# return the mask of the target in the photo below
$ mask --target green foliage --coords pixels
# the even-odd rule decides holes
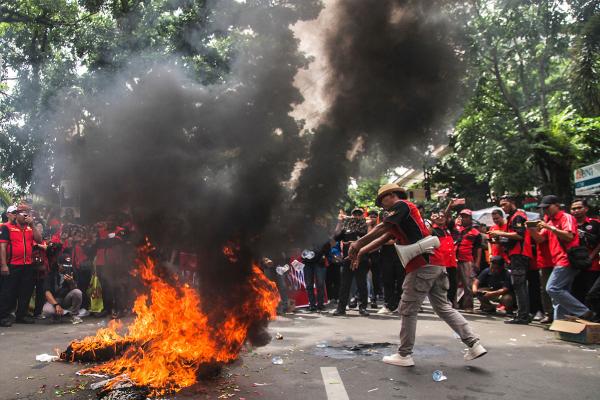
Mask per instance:
[[[440,160],[433,177],[434,185],[447,185],[458,195],[469,197],[478,193],[468,186],[487,185],[492,192],[524,193],[537,188],[544,193],[555,193],[567,199],[571,196],[572,170],[579,165],[595,162],[598,158],[598,101],[600,92],[599,77],[599,21],[597,13],[600,2],[569,1],[570,8],[560,1],[521,2],[504,0],[475,1],[467,12],[466,37],[469,44],[466,59],[474,90],[456,124],[452,147],[453,153]]]
[[[353,207],[370,208],[375,208],[375,199],[376,199],[378,190],[381,186],[389,181],[389,177],[383,176],[383,177],[371,179],[362,179],[357,182],[357,186],[349,188],[348,193],[348,201],[345,205],[344,209],[355,208]]]

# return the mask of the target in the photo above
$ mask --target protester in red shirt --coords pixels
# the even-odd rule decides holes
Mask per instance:
[[[34,272],[32,256],[34,242],[40,243],[42,239],[40,233],[32,228],[33,222],[29,206],[22,204],[17,207],[17,214],[14,222],[3,225],[0,234],[0,271],[4,278],[0,292],[0,326],[7,327],[13,325],[9,315],[13,306],[17,301],[16,323],[32,324],[36,321],[28,315],[28,309],[34,286]]]
[[[559,198],[553,195],[548,195],[543,198],[539,207],[543,209],[546,216],[545,221],[538,223],[537,227],[529,230],[537,243],[547,241],[554,266],[553,271],[548,281],[546,288],[554,307],[554,319],[563,319],[566,315],[574,316],[584,319],[590,319],[594,317],[594,313],[572,295],[569,290],[579,270],[570,267],[567,250],[579,245],[579,239],[576,220],[573,216],[561,210],[561,204]]]
[[[488,243],[489,245],[490,257],[501,256],[504,258],[506,264],[510,263],[509,262],[509,258],[503,244],[509,240],[503,237],[492,237],[491,232],[496,231],[508,231],[507,223],[502,210],[500,209],[494,209],[491,214],[494,225],[491,226],[488,232],[490,239]]]
[[[590,268],[581,272],[575,279],[572,288],[572,292],[575,297],[582,302],[585,302],[585,298],[597,279],[600,278],[600,259],[598,255],[600,250],[600,220],[588,217],[589,208],[586,199],[575,199],[571,205],[571,212],[577,221],[580,241],[580,245],[586,247],[589,253],[592,263]]]
[[[507,231],[495,231],[490,233],[490,237],[496,238],[504,240],[503,246],[509,258],[510,262],[508,267],[511,277],[511,281],[517,304],[518,310],[517,314],[514,318],[503,322],[510,324],[529,324],[530,320],[530,313],[529,296],[527,284],[527,275],[532,259],[531,237],[526,227],[527,215],[521,210],[517,209],[516,205],[516,201],[513,196],[508,195],[501,197],[500,206],[507,215]]]
[[[430,230],[431,234],[438,237],[440,241],[440,245],[430,257],[429,264],[438,265],[445,267],[449,280],[448,299],[454,308],[457,308],[456,296],[458,283],[457,278],[457,261],[453,238],[451,233],[447,226],[447,222],[446,215],[441,212],[439,213],[435,212],[431,214],[431,225]]]
[[[384,357],[383,362],[399,366],[413,366],[414,362],[411,356],[415,340],[417,315],[426,295],[434,310],[461,338],[469,348],[465,356],[465,360],[472,360],[487,353],[463,316],[451,306],[447,298],[448,278],[444,266],[431,265],[428,254],[419,254],[406,264],[406,274],[400,306],[401,321],[400,344],[397,354]],[[353,261],[353,265],[357,265],[361,256],[379,247],[393,236],[402,245],[414,244],[430,235],[416,206],[407,200],[406,191],[395,184],[386,184],[379,189],[376,204],[390,212],[386,218],[366,235],[351,244],[348,255]]]
[[[480,231],[473,226],[472,215],[472,211],[468,209],[464,209],[459,212],[459,224],[451,224],[450,228],[453,234],[458,264],[457,271],[458,279],[462,284],[464,292],[460,302],[461,308],[468,312],[473,312],[473,298],[472,287],[473,279],[479,272],[479,267],[481,262],[482,250],[481,246],[482,240]],[[450,208],[454,205],[451,201],[446,211],[447,218],[449,218]]]

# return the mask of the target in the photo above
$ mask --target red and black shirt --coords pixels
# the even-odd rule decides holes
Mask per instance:
[[[533,257],[530,232],[528,230],[526,224],[527,220],[527,215],[522,211],[517,209],[509,214],[507,220],[508,232],[512,232],[516,233],[524,239],[516,240],[513,246],[508,249],[508,256],[517,255],[525,256],[531,259]]]
[[[31,265],[33,261],[33,257],[32,257],[34,241],[33,234],[33,229],[28,225],[22,226],[16,223],[7,223],[2,226],[0,234],[0,243],[7,243],[7,264],[14,266]]]
[[[439,238],[440,242],[440,245],[429,258],[430,264],[439,266],[443,266],[447,268],[457,268],[457,262],[454,244],[454,240],[449,229],[446,227],[441,227],[435,224],[432,224],[431,233]]]
[[[581,245],[586,247],[590,253],[597,247],[600,242],[600,220],[586,217],[583,223],[579,224],[578,225],[580,244]],[[600,271],[600,258],[597,253],[593,260],[592,265],[588,271]]]
[[[467,227],[461,226],[456,226],[453,231],[453,235],[456,249],[456,253],[458,261],[463,262],[472,262],[475,260],[475,256],[477,249],[481,248],[482,241],[481,232],[472,226]]]
[[[391,225],[392,227],[391,233],[395,236],[396,240],[402,245],[412,244],[430,235],[429,231],[426,226],[417,207],[413,203],[406,200],[400,200],[390,208],[388,215],[384,219],[383,223]],[[410,261],[405,267],[407,274],[424,265],[428,264],[427,255],[419,255]]]

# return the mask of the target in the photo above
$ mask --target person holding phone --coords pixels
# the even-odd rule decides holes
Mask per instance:
[[[9,328],[12,324],[10,313],[17,302],[16,323],[31,324],[36,322],[28,313],[29,304],[34,288],[34,282],[33,249],[34,243],[42,243],[41,233],[33,228],[33,220],[30,207],[25,204],[17,205],[15,221],[2,225],[0,236],[0,273],[4,278],[0,294],[0,326]]]
[[[42,314],[46,317],[52,317],[56,320],[60,320],[65,314],[71,314],[71,321],[75,324],[83,322],[78,315],[82,304],[83,296],[81,290],[77,288],[77,284],[73,276],[73,272],[72,268],[65,268],[63,264],[55,264],[46,278],[45,283],[45,291],[46,303],[44,304]]]

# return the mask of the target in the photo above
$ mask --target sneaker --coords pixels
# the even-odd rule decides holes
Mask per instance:
[[[414,361],[411,355],[405,356],[401,356],[400,354],[396,353],[396,354],[389,356],[384,356],[382,360],[385,363],[398,366],[406,367],[410,367],[415,365]]]
[[[348,307],[351,309],[353,309],[357,307],[357,303],[358,303],[357,299],[353,298],[352,297],[348,305]]]
[[[487,350],[481,345],[479,341],[477,341],[469,348],[464,356],[465,361],[470,361],[480,357],[486,354],[487,354]]]
[[[317,311],[317,307],[315,306],[310,306],[308,309],[309,312],[315,312]]]
[[[346,311],[345,310],[341,310],[337,309],[333,311],[331,315],[334,316],[344,316],[346,315]]]
[[[37,314],[36,316],[35,314],[33,318],[37,320],[43,320],[47,318],[46,315],[42,314]]]
[[[544,318],[544,314],[540,311],[538,311],[533,318],[534,321],[540,321]]]
[[[385,306],[384,306],[376,312],[378,313],[376,314],[384,315],[388,315],[392,314],[392,311],[390,310]]]
[[[553,317],[551,316],[546,316],[539,321],[542,324],[551,324],[553,321]]]
[[[86,317],[90,315],[90,312],[84,308],[81,308],[79,311],[78,316],[81,317]]]
[[[73,325],[82,323],[84,321],[79,316],[73,315],[72,314],[71,321]]]
[[[373,309],[377,309],[378,307],[377,302],[373,300],[372,300],[370,304],[370,307]]]
[[[0,327],[11,327],[12,325],[12,320],[9,318],[5,318],[0,320]]]
[[[364,308],[359,308],[359,314],[362,316],[368,316],[370,315],[368,311]]]
[[[504,321],[505,324],[511,324],[524,325],[528,325],[530,321],[527,319],[523,319],[517,317],[507,320]]]

